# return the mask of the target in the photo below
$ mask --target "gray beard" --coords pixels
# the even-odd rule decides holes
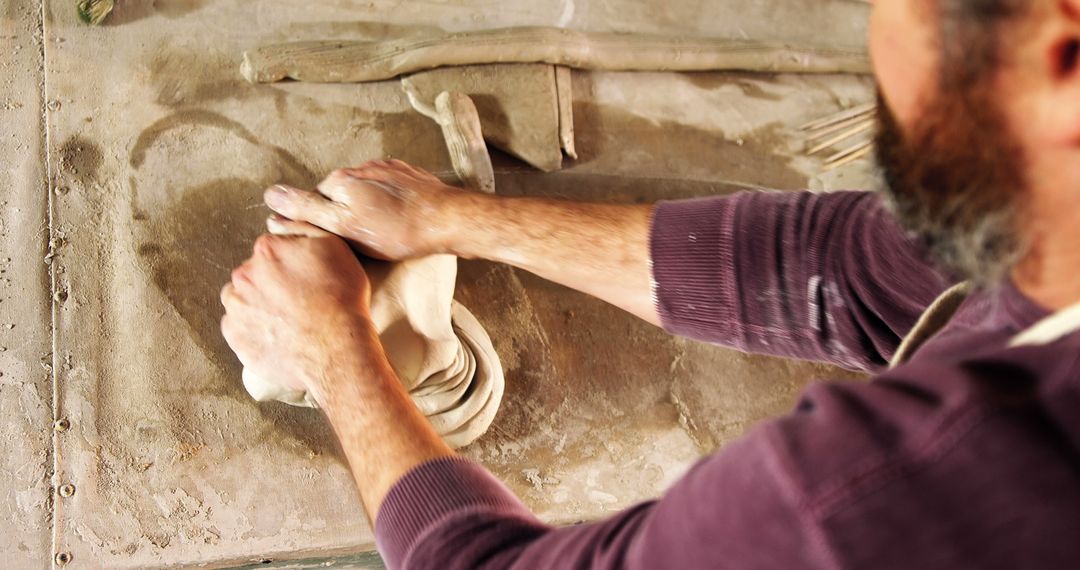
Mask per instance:
[[[1027,250],[1019,233],[1025,184],[1023,155],[991,97],[980,97],[978,92],[939,94],[926,107],[929,111],[917,120],[909,143],[880,95],[876,152],[886,187],[887,202],[898,219],[925,247],[936,263],[956,277],[987,286],[1002,282]]]

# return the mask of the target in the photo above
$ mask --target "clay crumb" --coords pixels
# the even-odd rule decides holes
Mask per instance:
[[[543,490],[543,482],[538,469],[532,468],[522,470],[522,473],[526,479],[536,490]]]

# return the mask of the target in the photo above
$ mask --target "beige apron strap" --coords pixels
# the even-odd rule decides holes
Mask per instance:
[[[1042,320],[1013,338],[1009,343],[1009,347],[1028,346],[1050,344],[1080,329],[1080,302],[1058,312]]]
[[[906,337],[902,340],[889,364],[890,370],[908,361],[925,342],[943,329],[953,317],[963,302],[970,294],[972,290],[971,282],[961,282],[942,293],[924,312]]]

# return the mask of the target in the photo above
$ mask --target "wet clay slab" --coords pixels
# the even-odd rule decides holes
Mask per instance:
[[[50,506],[57,547],[89,567],[142,568],[169,565],[234,565],[266,559],[329,557],[373,549],[373,536],[331,431],[315,411],[252,402],[241,387],[239,365],[218,335],[218,291],[262,227],[261,190],[277,181],[309,187],[332,168],[392,156],[446,175],[452,172],[438,126],[412,110],[396,80],[365,85],[249,84],[236,72],[236,56],[249,46],[304,37],[377,39],[428,30],[559,24],[656,31],[735,29],[712,2],[666,2],[663,20],[630,0],[578,7],[571,2],[508,2],[495,12],[479,1],[442,4],[338,2],[328,6],[277,1],[121,2],[107,27],[79,26],[69,2],[54,0],[44,10],[47,118],[49,178],[68,191],[53,198],[54,286],[47,283],[41,227],[47,227],[42,172],[33,152],[5,175],[15,182],[28,223],[4,214],[4,248],[19,243],[27,292],[0,289],[0,317],[10,297],[28,306],[55,307],[56,415],[70,419],[71,428],[49,443],[50,379],[37,360],[49,350],[47,312],[25,313],[27,333],[13,362],[0,352],[0,382],[7,382],[9,362],[21,387],[3,387],[4,409],[21,409],[18,424],[3,424],[0,435],[37,441],[21,452],[31,466],[3,485],[25,495],[13,512],[24,529],[24,560],[50,560],[43,529]],[[783,411],[806,379],[831,372],[818,366],[754,357],[675,339],[601,303],[501,265],[462,263],[458,296],[487,328],[506,368],[507,392],[492,430],[464,452],[492,469],[546,520],[562,523],[593,519],[660,493],[702,455],[728,442],[756,420]],[[858,187],[868,179],[858,167],[818,177],[816,161],[804,157],[790,127],[872,97],[872,85],[862,77],[574,73],[578,159],[558,173],[542,174],[503,154],[494,158],[499,193],[637,202],[733,192],[746,188]],[[820,14],[832,14],[845,33],[864,9],[842,0],[730,2],[729,9],[747,8],[746,30],[763,29],[759,5],[790,6],[797,25],[827,27]],[[48,499],[39,456],[54,452],[57,480],[76,485],[71,497]],[[17,144],[38,146],[40,106],[21,125]],[[37,87],[39,78],[27,77],[21,89]]]

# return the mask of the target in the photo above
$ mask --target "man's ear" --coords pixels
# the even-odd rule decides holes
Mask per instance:
[[[1052,10],[1051,18],[1053,31],[1044,56],[1047,69],[1051,77],[1049,89],[1052,113],[1058,117],[1058,122],[1051,136],[1055,141],[1080,147],[1080,0],[1051,0],[1056,5]]]
[[[1050,56],[1051,70],[1058,79],[1067,80],[1077,75],[1080,70],[1080,0],[1058,0],[1058,6],[1053,17],[1059,22],[1053,27],[1057,28],[1056,36],[1052,45]]]

